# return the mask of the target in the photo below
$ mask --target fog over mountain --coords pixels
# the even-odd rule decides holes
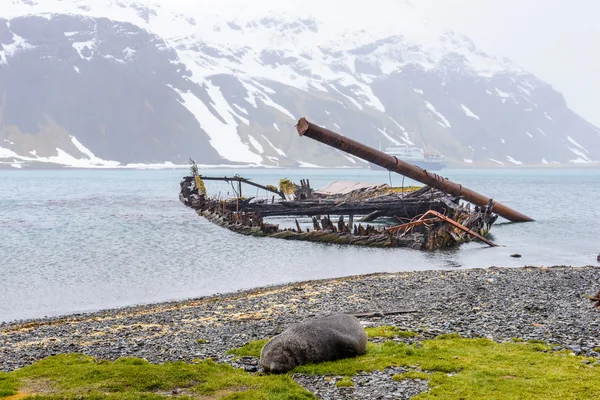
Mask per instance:
[[[404,142],[442,153],[454,165],[500,166],[589,163],[600,161],[600,130],[568,108],[562,93],[509,60],[484,53],[463,35],[428,23],[410,1],[397,5],[403,12],[373,26],[358,26],[346,20],[336,24],[308,11],[301,14],[219,7],[212,1],[210,10],[183,1],[9,0],[0,17],[0,165],[17,167],[48,165],[91,166],[115,166],[144,164],[186,164],[189,156],[206,165],[237,165],[355,167],[367,165],[361,160],[295,134],[294,124],[300,116],[376,148]]]

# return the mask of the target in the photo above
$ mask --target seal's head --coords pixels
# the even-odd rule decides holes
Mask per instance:
[[[265,370],[274,373],[285,373],[296,367],[294,359],[290,354],[283,342],[275,338],[264,346],[261,352],[260,363]]]

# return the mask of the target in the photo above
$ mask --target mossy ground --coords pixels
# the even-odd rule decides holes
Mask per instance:
[[[416,370],[403,374],[395,375],[393,379],[428,379],[430,391],[419,395],[418,399],[576,399],[600,398],[600,366],[594,364],[594,360],[574,355],[567,351],[554,352],[546,344],[522,342],[497,343],[487,339],[468,339],[452,333],[411,345],[390,340],[380,344],[369,343],[367,354],[355,358],[298,367],[292,373],[344,376],[337,386],[351,386],[353,376],[360,372],[367,372],[392,366],[407,366]],[[142,359],[126,358],[113,362],[100,361],[88,356],[74,354],[50,357],[11,373],[0,373],[0,397],[16,399],[17,392],[20,400],[28,395],[41,399],[158,399],[168,397],[174,389],[179,391],[178,399],[314,399],[315,397],[296,384],[289,375],[275,375],[253,374],[208,360],[192,364],[181,363],[151,364]],[[230,352],[240,356],[258,356],[266,340],[261,340]],[[386,326],[369,330],[369,336],[396,337],[399,331]]]
[[[351,377],[360,372],[368,372],[394,366],[407,366],[418,370],[394,376],[395,380],[410,379],[428,379],[431,390],[416,397],[422,399],[577,399],[600,398],[600,366],[592,364],[596,360],[575,356],[567,351],[555,352],[541,341],[498,343],[483,338],[473,339],[463,338],[455,333],[440,335],[431,340],[424,340],[410,345],[389,340],[381,344],[369,343],[366,355],[355,358],[298,367],[292,373],[344,376],[342,386],[349,384]],[[369,337],[415,337],[416,333],[403,331],[391,326],[366,328]],[[259,357],[264,341],[251,343],[239,349],[233,349],[233,354]]]
[[[393,380],[399,381],[409,379],[414,379],[429,380],[430,375],[424,372],[416,371],[410,371],[402,374],[397,374],[392,377]]]
[[[582,357],[577,357],[566,351],[553,353],[548,346],[535,343],[497,343],[487,339],[468,339],[447,335],[431,340],[425,340],[414,345],[389,341],[379,344],[370,343],[366,355],[355,358],[299,367],[294,372],[310,374],[353,376],[359,372],[368,371],[394,366],[406,366],[420,369],[423,373],[401,375],[396,378],[423,379],[427,375],[429,381],[430,391],[415,397],[419,399],[577,399],[599,398],[600,394],[600,367],[587,362],[593,361]]]
[[[261,340],[253,341],[239,348],[233,349],[226,353],[236,355],[241,357],[246,356],[260,357],[261,350],[264,346],[270,339],[265,339]]]
[[[349,377],[345,377],[340,380],[336,382],[336,386],[339,387],[353,387],[354,385],[353,381]]]
[[[29,366],[13,372],[0,374],[0,397],[19,399],[30,397],[38,399],[163,399],[178,390],[178,399],[267,399],[279,400],[290,399],[315,399],[314,395],[303,389],[287,375],[253,375],[227,365],[217,364],[209,360],[194,364],[182,363],[152,364],[142,359],[124,358],[113,362],[97,360],[91,357],[77,354],[52,356]]]
[[[415,337],[418,335],[414,332],[408,331],[403,331],[396,327],[392,326],[380,326],[378,327],[371,327],[365,328],[366,333],[369,338],[378,337],[386,338],[403,337]]]

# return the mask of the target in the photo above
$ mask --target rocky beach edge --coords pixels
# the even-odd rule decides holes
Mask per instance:
[[[600,312],[590,300],[600,289],[600,266],[575,267],[556,266],[550,267],[497,268],[423,271],[374,274],[288,284],[176,302],[130,307],[93,313],[0,324],[0,371],[11,371],[51,355],[66,353],[82,353],[102,359],[114,360],[120,357],[140,357],[154,363],[208,359],[228,363],[252,372],[259,369],[257,359],[250,357],[236,358],[226,352],[254,340],[268,338],[279,333],[289,325],[311,317],[340,313],[373,312],[374,316],[359,318],[365,326],[391,325],[418,334],[421,339],[431,338],[444,333],[457,333],[464,337],[486,337],[498,342],[514,340],[542,340],[557,349],[567,349],[578,355],[600,358]],[[359,390],[399,393],[394,398],[407,398],[426,389],[426,384],[418,381],[412,387],[398,387],[409,383],[391,381],[390,375],[398,372],[393,369],[389,373],[379,371],[356,378],[366,382]],[[335,386],[330,385],[319,377],[295,377],[301,384],[323,398],[345,398]],[[405,311],[401,314],[382,316],[376,313]]]

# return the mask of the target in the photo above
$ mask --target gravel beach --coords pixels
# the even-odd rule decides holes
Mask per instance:
[[[257,358],[246,357],[236,360],[225,352],[253,340],[271,337],[291,324],[310,317],[339,313],[412,311],[404,314],[359,318],[366,325],[392,325],[419,333],[419,339],[434,337],[439,334],[456,332],[465,337],[487,337],[497,341],[505,341],[514,338],[543,340],[557,347],[567,348],[578,354],[599,358],[594,349],[600,348],[600,310],[595,308],[589,298],[600,290],[600,267],[558,267],[540,267],[442,270],[357,276],[276,286],[179,302],[174,302],[0,325],[0,371],[10,371],[54,354],[79,352],[103,359],[114,359],[125,356],[141,357],[154,362],[212,358],[253,372],[258,370]],[[426,381],[392,381],[391,376],[399,371],[395,369],[355,376],[355,388],[336,388],[334,377],[293,376],[297,381],[322,399],[375,398],[409,398],[427,389]]]

